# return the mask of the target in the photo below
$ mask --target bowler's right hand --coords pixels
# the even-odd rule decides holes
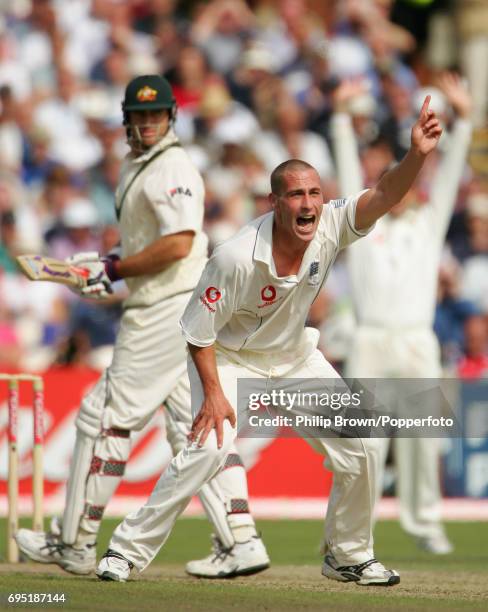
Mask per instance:
[[[193,442],[198,441],[198,446],[202,447],[212,429],[216,429],[217,441],[217,445],[219,449],[222,447],[223,439],[223,424],[225,420],[229,420],[233,428],[236,424],[236,418],[234,410],[221,391],[219,391],[206,396],[199,412],[193,422],[191,430],[188,436],[188,441]]]

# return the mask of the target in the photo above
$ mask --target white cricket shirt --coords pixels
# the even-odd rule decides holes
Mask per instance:
[[[204,208],[204,181],[182,147],[171,147],[156,158],[140,173],[129,188],[120,208],[123,194],[142,164],[160,149],[178,141],[171,129],[164,138],[147,152],[136,158],[131,154],[126,157],[121,172],[121,178],[116,193],[116,206],[120,213],[119,223],[121,235],[122,258],[138,253],[162,236],[190,230],[195,232],[192,249],[188,256],[169,265],[162,272],[124,279],[130,291],[123,307],[148,306],[179,293],[192,290],[197,283],[205,264],[207,256],[207,237],[202,231]]]
[[[305,332],[305,323],[310,306],[319,292],[340,249],[348,245],[367,233],[357,231],[354,227],[356,204],[361,193],[351,198],[332,201],[324,205],[316,235],[306,250],[298,275],[277,277],[272,255],[272,234],[274,215],[271,211],[246,225],[233,237],[218,246],[209,261],[182,317],[181,326],[186,339],[191,344],[202,347],[209,346],[216,342],[225,352],[276,353],[290,354],[292,361],[299,354],[306,357],[316,348],[318,334]]]

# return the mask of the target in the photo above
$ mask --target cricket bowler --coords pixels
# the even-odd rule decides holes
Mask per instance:
[[[382,177],[376,186],[353,197],[324,204],[319,175],[313,167],[300,160],[288,160],[272,172],[270,201],[273,211],[245,225],[234,237],[216,247],[182,316],[181,325],[190,353],[188,370],[190,378],[194,419],[189,443],[172,461],[144,506],[131,514],[117,527],[96,572],[101,580],[126,581],[132,568],[142,571],[148,566],[168,537],[177,517],[187,505],[192,495],[220,469],[236,437],[237,381],[243,378],[277,379],[276,387],[290,379],[304,378],[316,380],[319,392],[324,390],[322,379],[341,379],[317,348],[318,332],[304,327],[308,311],[340,250],[368,233],[377,220],[401,200],[410,188],[428,155],[436,146],[442,131],[427,97],[411,134],[411,146],[404,159]],[[318,451],[327,456],[325,464],[334,474],[334,484],[330,495],[325,526],[327,546],[322,572],[327,578],[366,586],[399,584],[400,578],[395,570],[387,569],[374,558],[372,530],[380,452],[377,439],[331,438],[306,440]]]

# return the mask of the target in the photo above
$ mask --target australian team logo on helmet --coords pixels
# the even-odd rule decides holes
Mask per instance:
[[[151,88],[146,85],[137,92],[136,96],[139,102],[151,102],[155,100],[157,96],[157,92],[156,90]]]
[[[137,145],[138,135],[132,127],[131,128],[129,113],[133,111],[154,110],[167,109],[169,113],[170,125],[174,123],[176,116],[176,102],[169,82],[163,77],[159,75],[142,75],[131,80],[128,84],[125,91],[124,99],[122,103],[123,119],[123,123],[126,127],[128,141],[131,146]]]

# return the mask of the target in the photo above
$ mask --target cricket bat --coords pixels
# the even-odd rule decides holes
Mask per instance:
[[[71,265],[64,261],[39,255],[22,255],[15,258],[18,264],[25,276],[34,281],[48,281],[55,282],[76,288],[82,288],[86,286],[90,271],[86,268]]]

